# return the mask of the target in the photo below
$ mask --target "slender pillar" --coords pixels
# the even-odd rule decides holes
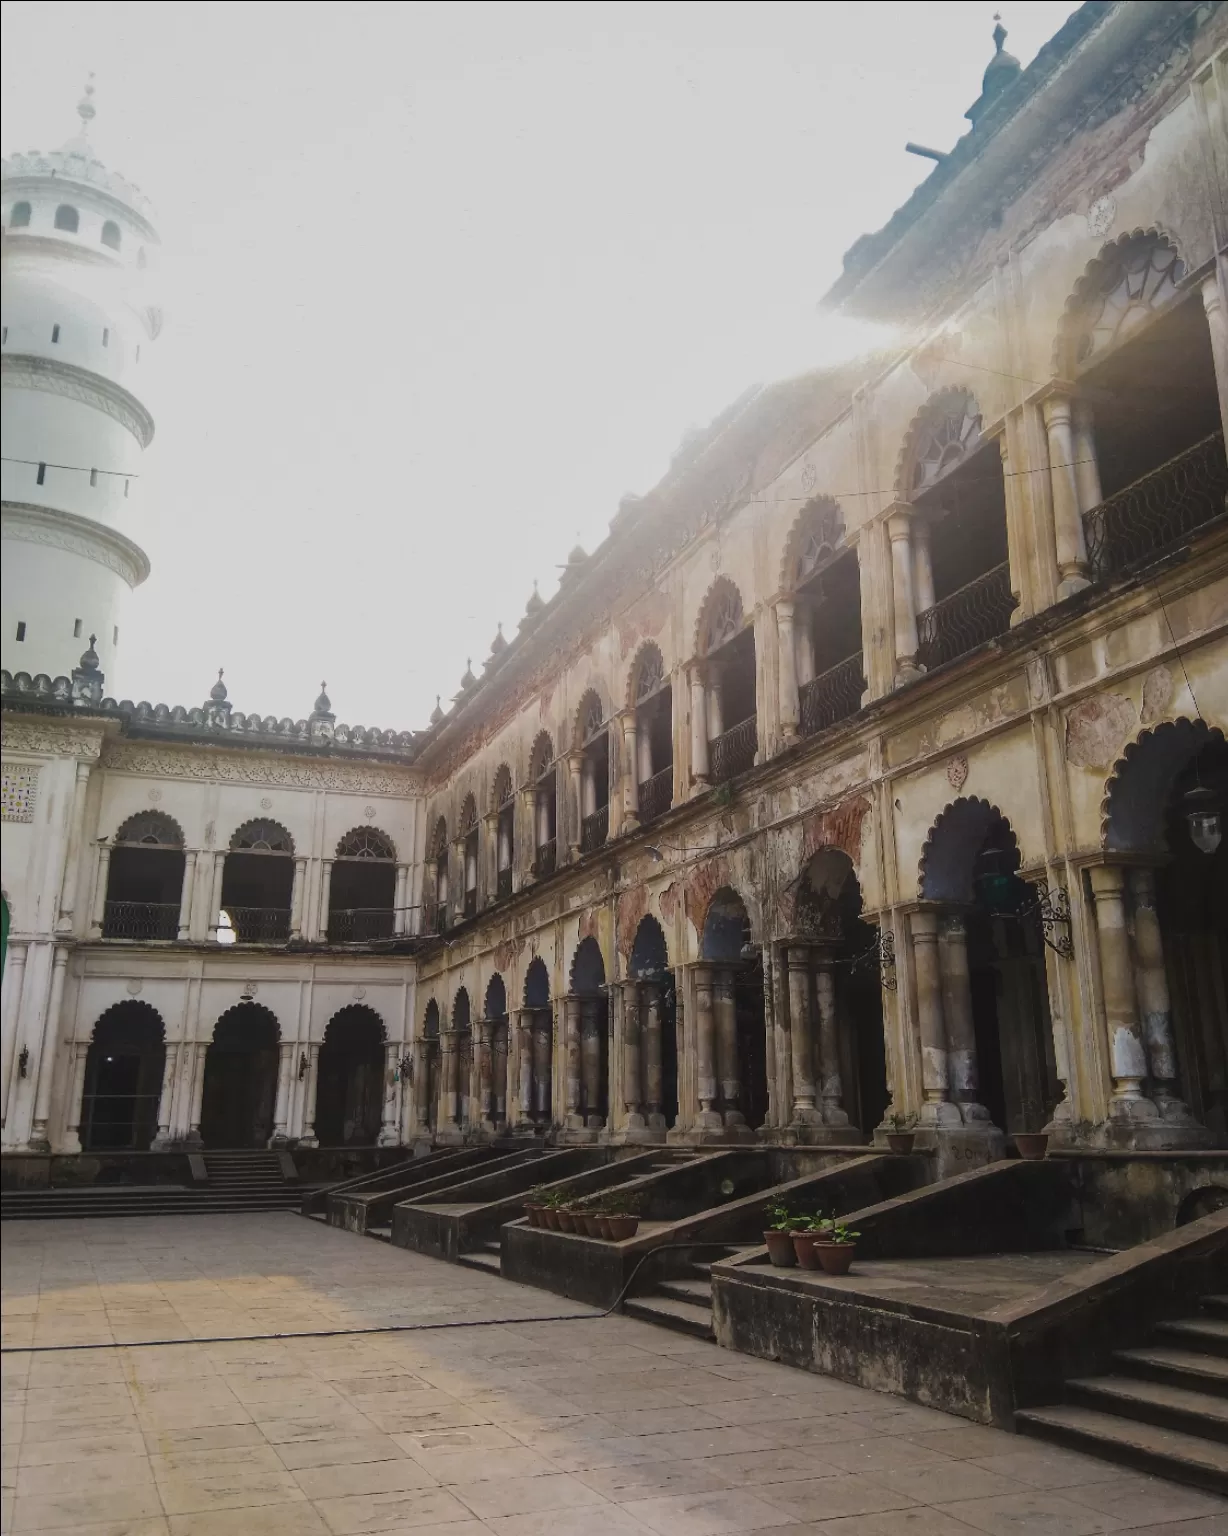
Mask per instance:
[[[585,999],[581,1008],[582,1106],[585,1113],[585,1123],[588,1130],[601,1129],[606,1122],[601,1110],[602,1090],[602,1048],[606,1022],[607,1004],[604,997]]]
[[[833,968],[829,957],[822,955],[818,958],[815,973],[815,994],[818,1025],[817,1036],[822,1123],[837,1126],[848,1126],[849,1118],[843,1106],[843,1089],[840,1064],[839,1038]]]
[[[321,941],[327,942],[331,911],[331,881],[334,859],[323,859],[322,866],[317,934]]]
[[[48,1135],[55,1062],[60,1032],[60,1023],[69,951],[67,947],[56,946],[54,956],[49,1000],[36,1067],[37,1077],[34,1114],[29,1143],[29,1150],[50,1150]]]
[[[155,1136],[151,1144],[151,1150],[160,1150],[173,1142],[172,1128],[173,1101],[177,1067],[180,1050],[189,1048],[176,1043],[168,1043],[165,1047],[163,1071],[157,1113],[157,1127]]]
[[[933,911],[913,912],[910,918],[917,992],[917,1010],[922,1062],[923,1103],[921,1123],[934,1124],[958,1122],[959,1114],[949,1103],[949,1073],[943,1007],[943,996],[938,954],[938,917]]]
[[[202,1115],[205,1078],[207,1067],[208,1042],[198,1042],[192,1047],[194,1055],[191,1104],[189,1119],[188,1140],[193,1145],[201,1145],[200,1127]]]
[[[1148,1066],[1135,988],[1124,902],[1125,873],[1118,865],[1093,866],[1089,875],[1095,906],[1112,1091],[1110,1107],[1110,1118],[1138,1121],[1158,1119],[1158,1108],[1142,1094]]]
[[[190,939],[191,912],[195,879],[195,870],[197,855],[195,850],[186,850],[177,929],[177,939],[183,941]]]
[[[304,1098],[303,1133],[301,1140],[303,1144],[313,1146],[318,1144],[315,1127],[317,1103],[318,1075],[320,1048],[319,1042],[312,1042],[307,1045],[308,1061],[308,1068]]]
[[[782,600],[777,604],[777,619],[779,643],[779,706],[782,734],[786,743],[796,740],[799,733],[799,691],[794,624],[794,605],[792,601]]]
[[[301,940],[303,936],[303,914],[307,861],[306,856],[296,855],[294,859],[293,881],[291,899],[290,934],[292,940]]]
[[[663,1044],[662,991],[657,983],[646,983],[642,985],[641,998],[642,1062],[647,1126],[655,1130],[666,1130],[666,1122],[662,1111],[663,1101]]]
[[[28,946],[27,942],[16,942],[9,945],[3,979],[3,1018],[0,1033],[2,1056],[2,1083],[0,1109],[3,1113],[3,1124],[7,1125],[9,1098],[13,1075]]]
[[[85,811],[91,762],[77,761],[69,833],[61,891],[57,931],[65,933],[73,930],[79,882]]]
[[[723,735],[725,729],[724,694],[723,678],[718,664],[710,663],[706,687],[707,703],[707,728],[709,744]]]
[[[208,916],[208,939],[216,943],[219,924],[225,862],[225,852],[214,852],[213,876],[211,886]]]
[[[1043,410],[1048,442],[1056,554],[1059,574],[1058,601],[1064,599],[1089,586],[1087,547],[1079,503],[1079,490],[1076,473],[1071,399],[1056,394],[1044,401]]]
[[[641,1035],[641,999],[639,982],[629,979],[622,986],[622,1041],[623,1095],[627,1116],[627,1129],[632,1130],[644,1129],[647,1123],[642,1112],[643,1094]]]
[[[72,1046],[72,1065],[68,1103],[69,1123],[66,1128],[65,1145],[64,1150],[69,1153],[82,1151],[80,1132],[84,1106],[84,1089],[89,1047],[88,1042],[78,1042]]]
[[[109,878],[109,865],[111,854],[111,843],[105,843],[98,848],[96,876],[90,926],[90,938],[95,939],[100,938],[105,919],[105,910]]]
[[[399,1141],[399,1110],[400,1094],[398,1076],[398,1065],[403,1047],[395,1042],[387,1042],[385,1048],[384,1091],[380,1131],[378,1135],[378,1146],[396,1146]]]
[[[713,990],[713,1008],[715,1019],[718,1068],[724,1113],[725,1126],[738,1127],[745,1125],[745,1117],[740,1108],[740,1086],[738,1064],[736,1005],[733,973],[730,969],[723,967],[716,971]]]
[[[282,1042],[279,1046],[279,1065],[275,1103],[272,1142],[276,1144],[284,1143],[286,1139],[296,1046],[293,1042]]]
[[[393,932],[396,937],[404,936],[407,932],[408,906],[408,893],[410,866],[399,862],[396,867]]]
[[[1130,885],[1134,911],[1134,935],[1137,964],[1136,980],[1150,1080],[1150,1095],[1164,1121],[1187,1124],[1193,1123],[1193,1118],[1178,1092],[1178,1074],[1171,1005],[1163,952],[1163,943],[1156,902],[1155,870],[1139,867],[1130,872]]]
[[[943,1009],[945,1021],[950,1097],[958,1105],[964,1123],[989,1122],[989,1113],[979,1101],[979,1080],[965,920],[961,913],[947,915],[942,924],[939,948]]]
[[[710,778],[708,743],[706,691],[702,669],[698,664],[692,667],[689,675],[691,727],[691,777],[695,784],[706,788]]]
[[[552,1034],[550,1009],[535,1009],[533,1013],[533,1058],[532,1069],[533,1091],[533,1112],[539,1123],[544,1126],[550,1123],[552,1108]]]
[[[440,1127],[455,1125],[457,1120],[458,1082],[458,1034],[453,1028],[441,1031],[440,1041],[441,1053],[440,1096],[437,1120]]]
[[[569,995],[564,1001],[566,1072],[564,1087],[565,1125],[570,1129],[581,1129],[585,1123],[581,1111],[582,1045],[581,998]]]
[[[1093,409],[1090,401],[1075,399],[1072,410],[1072,441],[1075,465],[1075,474],[1079,511],[1084,514],[1099,506],[1103,498],[1093,426]]]
[[[583,766],[583,760],[579,753],[573,752],[567,760],[569,780],[568,817],[570,823],[568,844],[571,858],[576,859],[579,855],[583,812],[581,771]]]
[[[430,1042],[423,1037],[415,1041],[414,1050],[413,1111],[414,1121],[413,1131],[416,1136],[428,1136],[430,1129]]]
[[[1208,323],[1220,408],[1221,428],[1228,442],[1228,306],[1216,272],[1212,271],[1204,280],[1201,287],[1201,295]]]
[[[477,1098],[481,1122],[484,1129],[493,1129],[494,1123],[493,1066],[493,1050],[492,1033],[496,1026],[491,1020],[483,1019],[478,1022],[477,1067]]]
[[[712,968],[706,965],[697,965],[694,970],[694,990],[696,1021],[697,1070],[697,1094],[700,1106],[698,1125],[702,1128],[719,1128],[722,1124],[722,1118],[716,1107],[718,1093],[716,1071],[716,1028],[715,1024]]]
[[[534,1045],[532,1027],[532,1011],[524,1010],[518,1015],[517,1036],[518,1062],[519,1118],[522,1123],[531,1122],[534,1107],[533,1078]]]
[[[917,662],[918,640],[915,600],[913,588],[912,517],[910,509],[892,514],[887,523],[891,549],[896,668],[895,683],[899,686],[916,678],[925,670]]]
[[[814,1038],[811,999],[811,951],[808,945],[790,943],[787,951],[790,1045],[793,1093],[792,1123],[800,1127],[822,1124],[822,1116],[816,1106],[816,1093],[813,1067],[814,1057]]]
[[[921,614],[933,607],[936,601],[931,554],[931,525],[926,517],[915,517],[912,526],[912,545],[915,612]]]
[[[508,1036],[508,1022],[505,1018],[496,1020],[492,1023],[492,1073],[493,1121],[496,1126],[505,1125],[507,1120],[508,1072],[509,1041]]]
[[[634,711],[630,711],[622,717],[623,757],[625,768],[623,784],[624,790],[624,815],[629,830],[639,825],[639,798],[638,791],[640,778],[637,721]]]

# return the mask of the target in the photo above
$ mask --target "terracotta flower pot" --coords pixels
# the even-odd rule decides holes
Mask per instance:
[[[640,1218],[633,1214],[615,1214],[606,1218],[609,1226],[611,1240],[617,1242],[627,1240],[634,1236],[638,1228]]]
[[[791,1234],[784,1231],[774,1230],[764,1232],[763,1237],[768,1250],[769,1262],[775,1267],[793,1267],[797,1261]]]
[[[855,1245],[851,1243],[839,1243],[820,1241],[813,1244],[818,1263],[825,1273],[833,1275],[848,1275],[855,1253]]]
[[[819,1262],[815,1250],[815,1236],[807,1231],[790,1234],[798,1266],[807,1270],[815,1270],[819,1268]]]
[[[542,1225],[541,1217],[542,1209],[541,1205],[536,1203],[529,1203],[524,1206],[524,1213],[531,1227],[538,1228]]]
[[[591,1238],[600,1238],[602,1234],[601,1219],[596,1213],[585,1213],[583,1218],[585,1234]]]
[[[542,1208],[541,1215],[543,1226],[549,1230],[559,1230],[558,1215],[557,1210],[548,1206]]]
[[[558,1221],[559,1230],[563,1232],[570,1233],[575,1231],[573,1212],[561,1207],[556,1213]]]
[[[908,1155],[912,1152],[916,1134],[912,1132],[889,1132],[886,1136],[888,1148],[894,1154]]]
[[[611,1218],[601,1213],[597,1218],[599,1230],[599,1236],[606,1240],[611,1240],[612,1236],[610,1224]]]
[[[1014,1138],[1015,1147],[1021,1159],[1028,1160],[1042,1160],[1046,1156],[1048,1137],[1047,1133],[1017,1133]]]

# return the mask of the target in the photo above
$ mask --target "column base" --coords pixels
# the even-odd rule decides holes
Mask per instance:
[[[1196,1124],[1174,1125],[1157,1119],[1150,1121],[1110,1120],[1094,1128],[1085,1145],[1104,1150],[1150,1152],[1191,1150],[1213,1146],[1215,1137],[1207,1128]]]
[[[161,1152],[178,1148],[182,1144],[169,1130],[165,1135],[157,1134],[150,1143],[150,1151]],[[276,1137],[270,1141],[269,1146],[284,1144],[284,1136],[279,1144]]]
[[[318,1138],[312,1133],[306,1133],[298,1139],[297,1146],[304,1148],[314,1148],[319,1146]]]
[[[1005,1137],[997,1127],[990,1125],[951,1127],[945,1125],[936,1128],[922,1127],[918,1129],[915,1146],[917,1151],[927,1151],[935,1153],[935,1170],[937,1178],[942,1179],[980,1167],[1003,1158],[1005,1154]]]
[[[587,1145],[596,1144],[600,1138],[601,1134],[600,1130],[585,1125],[575,1126],[567,1125],[561,1129],[558,1138],[559,1142],[568,1145]]]
[[[897,661],[894,679],[895,688],[901,687],[917,680],[925,674],[925,667],[914,661]]]
[[[399,1145],[399,1138],[395,1127],[382,1127],[377,1140],[377,1146],[382,1147],[389,1147]]]
[[[66,1132],[61,1150],[64,1155],[79,1155],[83,1150],[77,1130],[73,1128]]]
[[[1076,572],[1064,576],[1057,586],[1057,600],[1061,601],[1087,589],[1091,584],[1085,575]]]
[[[465,1134],[463,1128],[456,1124],[448,1124],[437,1129],[434,1138],[437,1145],[446,1146],[463,1146],[465,1142]]]
[[[865,1144],[867,1137],[858,1128],[847,1123],[842,1126],[810,1123],[792,1123],[779,1135],[782,1144],[808,1146]]]
[[[665,1144],[666,1134],[664,1127],[656,1128],[642,1125],[635,1127],[628,1127],[601,1137],[602,1144],[617,1146],[624,1145],[656,1145]]]
[[[923,1102],[918,1119],[917,1128],[918,1132],[924,1129],[959,1127],[963,1125],[963,1119],[958,1106],[947,1100]]]

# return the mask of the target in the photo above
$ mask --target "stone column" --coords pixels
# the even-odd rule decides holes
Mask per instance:
[[[647,1123],[642,1112],[643,1097],[641,1050],[641,1008],[640,985],[636,980],[627,980],[622,986],[622,1035],[623,1095],[627,1116],[627,1130],[643,1130]]]
[[[69,830],[56,931],[67,933],[73,930],[79,881],[86,802],[91,763],[78,761],[76,765],[75,780]]]
[[[495,1026],[489,1019],[478,1020],[477,1063],[477,1096],[481,1121],[483,1129],[492,1130],[494,1125],[492,1032]]]
[[[173,1100],[177,1066],[181,1046],[177,1043],[165,1045],[163,1073],[157,1112],[157,1128],[150,1150],[161,1150],[173,1143],[172,1122]]]
[[[926,517],[915,517],[912,526],[912,544],[914,595],[915,610],[917,614],[923,613],[934,606],[936,602],[931,553],[931,525]]]
[[[1083,514],[1100,505],[1103,498],[1093,426],[1093,410],[1090,401],[1075,399],[1072,410],[1072,442],[1075,464],[1075,474],[1079,511]]]
[[[276,1093],[272,1144],[282,1144],[286,1141],[288,1124],[295,1055],[297,1047],[294,1042],[282,1042],[279,1046],[279,1066]]]
[[[440,1040],[441,1064],[439,1079],[439,1102],[437,1112],[437,1123],[440,1129],[447,1125],[455,1125],[457,1117],[457,1075],[458,1069],[457,1046],[457,1032],[449,1028],[441,1031]]]
[[[492,1023],[492,1075],[493,1121],[496,1126],[507,1125],[507,1081],[509,1044],[508,1037],[508,1020],[499,1018]]]
[[[214,863],[210,890],[208,916],[208,938],[212,943],[217,941],[221,905],[225,860],[226,856],[225,852],[215,852],[213,856]]]
[[[1204,278],[1201,287],[1201,295],[1208,323],[1220,408],[1221,428],[1228,443],[1228,309],[1217,275],[1214,270]]]
[[[738,1063],[736,1005],[733,971],[722,966],[715,974],[713,992],[713,1008],[715,1019],[718,1067],[724,1114],[724,1123],[728,1128],[745,1126],[745,1118],[739,1106],[740,1086]]]
[[[1178,1091],[1178,1075],[1171,1005],[1164,958],[1162,937],[1156,903],[1155,870],[1140,867],[1130,871],[1130,886],[1134,910],[1134,935],[1137,964],[1136,980],[1150,1080],[1151,1096],[1162,1118],[1169,1123],[1194,1124],[1193,1118]]]
[[[331,879],[334,860],[329,857],[321,861],[321,878],[317,935],[320,941],[327,942],[330,919],[331,895]]]
[[[777,605],[777,619],[779,643],[779,706],[782,735],[786,743],[796,740],[799,733],[799,691],[794,624],[794,602],[782,599]]]
[[[307,857],[295,854],[291,900],[290,935],[292,940],[301,940],[303,936],[303,911],[307,865]]]
[[[177,931],[177,940],[184,941],[190,938],[191,913],[195,879],[195,870],[197,855],[196,850],[186,850]]]
[[[538,1123],[544,1126],[549,1125],[552,1114],[552,1025],[550,1009],[535,1009],[533,1013],[533,1045],[532,1060],[533,1112]]]
[[[422,1136],[429,1135],[430,1127],[430,1067],[429,1063],[430,1043],[425,1038],[415,1041],[414,1054],[413,1108],[415,1134]]]
[[[697,1068],[697,1094],[700,1110],[697,1122],[700,1128],[720,1128],[723,1122],[716,1105],[718,1094],[716,1071],[716,1028],[715,1024],[712,968],[706,965],[697,965],[694,970],[694,990],[696,1022]]]
[[[959,1123],[961,1116],[949,1102],[949,1074],[943,1006],[942,982],[938,954],[938,917],[934,911],[916,911],[910,917],[917,993],[917,1011],[921,1050],[923,1100],[920,1121],[929,1125]]]
[[[563,1000],[565,1025],[564,1040],[566,1064],[566,1074],[564,1084],[564,1124],[569,1129],[582,1129],[584,1124],[581,1108],[582,1046],[581,999],[577,996],[568,996]]]
[[[381,1146],[395,1146],[399,1141],[398,1113],[400,1096],[397,1071],[402,1045],[388,1041],[385,1047],[384,1091],[380,1130],[376,1143]]]
[[[581,1010],[581,1065],[583,1089],[582,1102],[585,1113],[585,1125],[588,1130],[600,1129],[606,1124],[600,1109],[602,1082],[602,1045],[606,1023],[607,1003],[603,998],[584,998]]]
[[[28,947],[27,942],[16,942],[9,945],[3,983],[3,1016],[0,1037],[2,1053],[2,1084],[0,1088],[0,1110],[3,1114],[3,1123],[7,1125],[9,1097],[21,1014],[20,1009]]]
[[[924,670],[917,662],[918,640],[915,600],[913,588],[912,519],[911,508],[898,510],[889,517],[887,524],[891,548],[896,669],[895,682],[897,687],[918,677]]]
[[[1095,906],[1112,1088],[1110,1118],[1137,1121],[1158,1119],[1157,1107],[1143,1095],[1143,1085],[1149,1071],[1138,1008],[1124,904],[1125,871],[1119,866],[1106,865],[1090,868],[1089,875]]]
[[[197,1146],[201,1144],[200,1126],[202,1114],[204,1083],[207,1062],[208,1042],[197,1042],[191,1048],[193,1053],[191,1098],[187,1139],[190,1144]]]
[[[709,662],[706,688],[707,702],[707,726],[709,742],[715,741],[724,733],[725,725],[723,702],[724,691],[723,680],[719,664]]]
[[[950,1095],[959,1108],[964,1123],[989,1122],[989,1113],[979,1101],[979,1079],[967,945],[967,932],[963,914],[955,913],[947,915],[942,923],[939,951]]]
[[[569,790],[567,804],[569,827],[568,845],[571,859],[579,857],[581,834],[581,824],[583,816],[582,755],[574,751],[567,759]]]
[[[1059,576],[1057,595],[1059,602],[1088,586],[1088,560],[1084,528],[1080,510],[1072,422],[1072,402],[1067,396],[1053,395],[1044,401],[1043,412],[1048,441],[1056,553]]]
[[[67,1104],[69,1121],[66,1130],[64,1151],[68,1153],[76,1153],[82,1150],[80,1130],[84,1107],[84,1089],[89,1047],[87,1042],[78,1042],[72,1046],[72,1066],[69,1093]]]
[[[90,938],[100,939],[105,919],[105,908],[109,877],[109,865],[111,853],[111,845],[107,842],[99,847],[94,895],[90,926]]]
[[[50,994],[36,1066],[37,1079],[33,1122],[28,1145],[30,1151],[49,1151],[48,1127],[50,1116],[54,1069],[60,1031],[60,1017],[62,1010],[69,951],[67,947],[55,946]]]
[[[815,992],[818,1021],[817,1036],[822,1119],[825,1125],[847,1126],[850,1120],[843,1106],[843,1090],[840,1061],[840,1049],[833,969],[830,956],[820,955],[815,972]]]
[[[408,894],[410,865],[398,862],[396,869],[394,899],[393,935],[397,937],[404,936],[408,930],[407,920],[409,916],[408,907]]]
[[[814,1126],[822,1123],[822,1116],[817,1108],[813,1065],[814,1059],[814,1038],[811,1002],[811,952],[808,945],[789,943],[787,951],[787,963],[790,1039],[790,1056],[793,1096],[792,1123],[799,1127]]]
[[[641,998],[642,1062],[647,1127],[654,1130],[666,1130],[666,1124],[662,1110],[663,1102],[663,1024],[662,991],[657,983],[646,983],[642,985]]]
[[[623,787],[624,815],[628,831],[639,825],[639,757],[637,719],[633,709],[622,716],[623,760],[626,766]]]
[[[697,786],[706,787],[710,780],[706,692],[702,667],[697,663],[691,668],[689,676],[691,726],[691,778]]]
[[[310,1042],[307,1047],[308,1057],[308,1069],[304,1099],[302,1145],[314,1146],[318,1144],[315,1128],[317,1103],[318,1071],[320,1044],[316,1042]]]

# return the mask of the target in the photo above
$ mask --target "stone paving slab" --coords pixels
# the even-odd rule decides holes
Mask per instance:
[[[334,1536],[410,1532],[417,1536],[706,1536],[761,1531],[787,1536],[1083,1536],[1228,1536],[1228,1502],[846,1384],[741,1356],[622,1317],[600,1318],[552,1295],[399,1250],[286,1213],[5,1223],[2,1253],[2,1356],[4,1536]],[[507,1326],[326,1336],[333,1330],[515,1318]],[[187,1341],[131,1348],[145,1338]]]

